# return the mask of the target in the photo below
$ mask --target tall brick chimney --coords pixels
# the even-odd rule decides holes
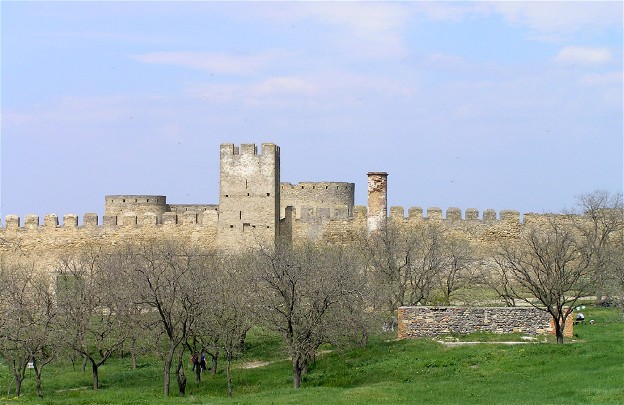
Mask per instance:
[[[385,228],[387,220],[387,178],[388,174],[385,172],[368,172],[368,207],[367,218],[368,232],[370,233]]]

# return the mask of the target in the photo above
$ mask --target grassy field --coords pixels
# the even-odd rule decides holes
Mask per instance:
[[[0,403],[111,404],[404,404],[412,403],[457,404],[620,404],[624,403],[624,323],[621,310],[595,308],[588,306],[584,312],[587,320],[595,318],[596,324],[575,325],[575,337],[563,345],[544,343],[506,345],[495,342],[455,347],[448,347],[428,339],[401,341],[388,340],[389,336],[372,339],[367,347],[348,350],[334,350],[321,355],[305,377],[301,390],[291,389],[290,364],[278,337],[268,334],[255,333],[249,340],[249,349],[233,369],[234,398],[228,399],[224,369],[215,376],[204,374],[201,384],[197,385],[189,367],[187,374],[189,381],[186,397],[162,397],[162,363],[144,359],[136,370],[131,370],[129,358],[113,359],[100,369],[101,390],[92,391],[90,371],[84,373],[68,364],[53,364],[44,369],[44,400],[37,399],[33,375],[27,375],[20,398],[13,398],[11,377],[5,364],[0,364]],[[498,340],[479,334],[474,340]],[[253,362],[257,364],[270,363],[254,368],[243,368]],[[178,391],[173,377],[172,392]],[[519,341],[518,336],[511,336],[511,340]]]

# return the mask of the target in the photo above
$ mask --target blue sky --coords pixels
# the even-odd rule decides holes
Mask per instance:
[[[598,189],[621,193],[623,186],[623,2],[0,2],[1,24],[1,157],[0,216],[55,213],[102,213],[106,194],[163,194],[170,203],[218,203],[219,143],[276,143],[281,147],[282,181],[355,181],[357,205],[366,205],[366,172],[389,172],[389,205],[449,208],[515,209],[521,212],[551,212],[573,207],[576,195]]]

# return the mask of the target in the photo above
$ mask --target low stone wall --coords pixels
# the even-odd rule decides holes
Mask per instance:
[[[422,337],[433,337],[446,334],[467,334],[482,331],[498,333],[522,333],[530,335],[554,334],[554,323],[552,318],[547,312],[531,307],[399,307],[398,312],[398,339]],[[569,316],[565,327],[564,336],[569,337],[573,336],[573,317]]]

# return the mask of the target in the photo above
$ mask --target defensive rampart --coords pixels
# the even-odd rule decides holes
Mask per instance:
[[[430,307],[419,306],[415,307],[398,307],[398,339],[424,337],[434,337],[447,334],[467,334],[475,332],[514,333],[521,333],[529,335],[535,335],[554,334],[554,327],[553,318],[545,311],[532,307]],[[564,336],[573,337],[573,322],[570,318],[565,325]]]
[[[355,184],[344,182],[301,182],[296,184],[286,183],[281,183],[280,187],[281,191],[280,199],[281,211],[281,217],[285,217],[285,208],[291,206],[295,209],[296,215],[296,219],[306,221],[338,219],[346,219],[352,216],[354,204],[354,198]]]
[[[112,246],[127,238],[175,238],[185,243],[197,243],[206,248],[233,250],[259,243],[272,244],[278,239],[325,241],[344,244],[358,239],[388,223],[406,225],[424,223],[436,223],[472,241],[485,246],[502,238],[514,238],[520,235],[522,226],[533,221],[543,220],[544,216],[535,214],[525,214],[521,223],[519,211],[504,210],[499,213],[491,209],[484,210],[481,216],[477,209],[469,208],[463,214],[459,208],[448,208],[444,216],[441,209],[412,207],[406,211],[403,207],[387,207],[387,172],[369,172],[369,207],[354,206],[355,183],[341,182],[320,182],[280,183],[280,147],[271,143],[265,143],[259,148],[254,144],[222,144],[220,150],[220,179],[219,204],[170,204],[165,195],[106,195],[104,216],[100,219],[94,214],[85,214],[81,224],[76,214],[64,215],[61,225],[55,213],[46,215],[41,225],[39,216],[27,215],[22,223],[19,217],[10,214],[0,226],[0,251],[19,245],[22,251],[50,260],[77,246],[101,242]]]
[[[53,269],[60,258],[79,252],[86,246],[96,245],[108,248],[121,245],[129,241],[136,242],[144,240],[163,240],[174,239],[185,244],[210,248],[216,247],[217,224],[217,211],[205,211],[200,214],[190,211],[181,214],[170,212],[163,213],[160,221],[155,213],[147,213],[141,216],[117,216],[105,215],[101,220],[96,214],[90,213],[85,214],[80,225],[78,216],[74,214],[65,215],[61,224],[56,214],[47,214],[41,224],[39,217],[35,215],[26,216],[22,225],[19,216],[11,215],[6,217],[5,226],[0,229],[0,253],[11,252],[36,263],[41,269]]]

